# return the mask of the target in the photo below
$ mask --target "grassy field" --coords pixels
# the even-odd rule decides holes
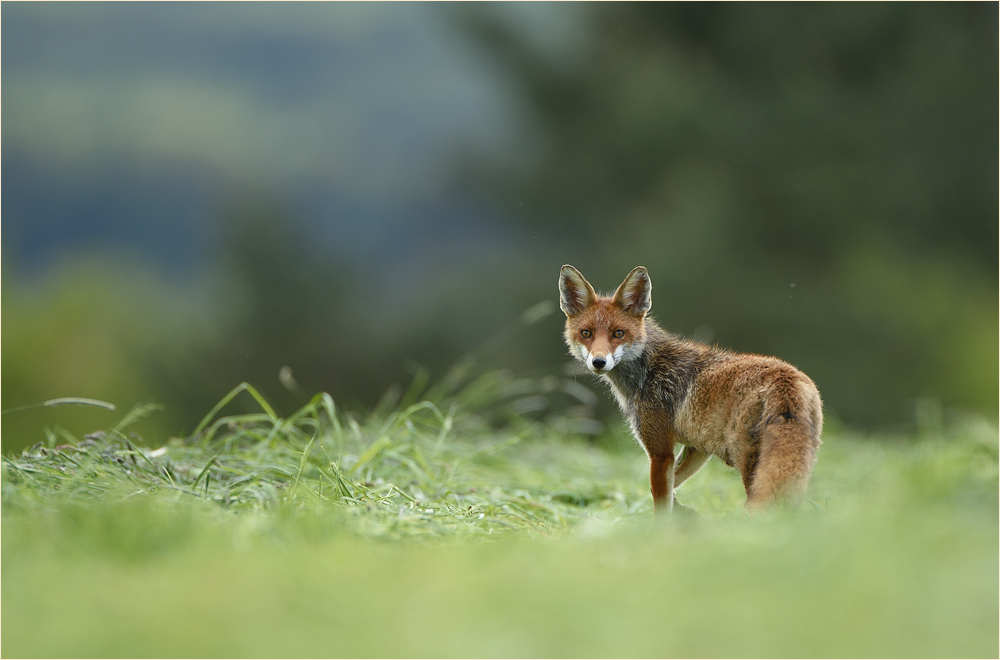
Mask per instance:
[[[190,438],[172,440],[163,448],[144,448],[127,427],[150,409],[135,409],[116,427],[80,440],[51,429],[48,442],[4,460],[2,536],[3,656],[8,657],[263,657],[330,656],[557,657],[998,657],[998,440],[996,428],[975,419],[913,437],[870,437],[832,430],[825,435],[808,500],[798,511],[779,510],[748,520],[739,476],[714,459],[679,491],[678,500],[694,511],[653,519],[644,454],[618,431],[598,443],[577,435],[590,422],[583,417],[551,416],[542,421],[520,414],[559,383],[513,379],[501,373],[487,373],[465,386],[413,390],[364,418],[345,414],[322,394],[290,417],[280,418],[250,387],[237,388],[232,395],[259,405],[260,413],[226,415],[227,396]]]

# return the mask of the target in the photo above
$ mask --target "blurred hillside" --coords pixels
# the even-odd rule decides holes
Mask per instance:
[[[588,52],[570,66],[554,64],[517,33],[477,14],[466,19],[484,44],[508,66],[535,109],[545,138],[538,162],[530,169],[492,169],[473,181],[500,203],[514,195],[530,210],[514,219],[561,235],[565,257],[609,290],[637,263],[649,267],[655,288],[653,313],[668,327],[690,334],[698,329],[729,347],[783,356],[814,376],[831,407],[850,422],[878,425],[899,417],[912,399],[926,397],[994,414],[997,406],[997,184],[997,6],[984,4],[873,4],[787,5],[655,3],[601,6]]]
[[[832,416],[866,427],[908,423],[937,410],[998,414],[997,9],[995,4],[733,5],[650,4],[294,5],[4,4],[2,14],[3,409],[67,395],[106,399],[123,408],[152,399],[167,407],[138,430],[153,442],[188,431],[225,392],[247,379],[287,413],[319,389],[356,408],[373,406],[391,385],[438,378],[472,349],[483,364],[532,375],[562,373],[567,364],[559,312],[533,305],[554,299],[558,267],[573,262],[598,288],[613,289],[637,263],[648,266],[654,284],[653,315],[668,329],[739,350],[778,354],[812,375]],[[81,434],[110,422],[102,410],[45,409],[3,416],[4,452],[41,440],[40,427],[60,425]],[[599,414],[616,414],[603,396]]]

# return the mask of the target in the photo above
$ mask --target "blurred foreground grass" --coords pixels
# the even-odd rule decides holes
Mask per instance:
[[[417,402],[413,391],[362,420],[342,413],[322,394],[289,418],[280,418],[259,398],[260,414],[218,417],[214,409],[194,435],[152,450],[139,446],[126,430],[146,409],[135,410],[113,429],[61,447],[57,438],[4,460],[2,542],[4,655],[24,657],[336,656],[817,657],[996,657],[998,653],[998,524],[997,430],[975,421],[920,438],[879,438],[827,433],[806,506],[747,520],[739,477],[714,460],[679,491],[678,499],[699,513],[653,520],[643,454],[630,440],[604,445],[582,442],[573,435],[579,419],[555,416],[541,423],[516,413],[542,385],[488,372],[454,394],[432,388]],[[233,395],[256,396],[252,388],[238,388]]]

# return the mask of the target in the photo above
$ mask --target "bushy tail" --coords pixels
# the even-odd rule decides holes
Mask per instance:
[[[814,464],[822,430],[822,409],[818,394],[810,381],[809,383],[800,383],[795,395],[766,407],[759,431],[760,444],[757,462],[747,489],[747,509],[757,509],[779,500],[798,502],[805,494]]]

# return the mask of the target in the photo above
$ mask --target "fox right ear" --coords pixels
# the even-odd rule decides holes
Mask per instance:
[[[595,290],[577,269],[570,265],[564,265],[561,270],[559,279],[560,307],[567,317],[578,314],[595,301],[597,297]]]

